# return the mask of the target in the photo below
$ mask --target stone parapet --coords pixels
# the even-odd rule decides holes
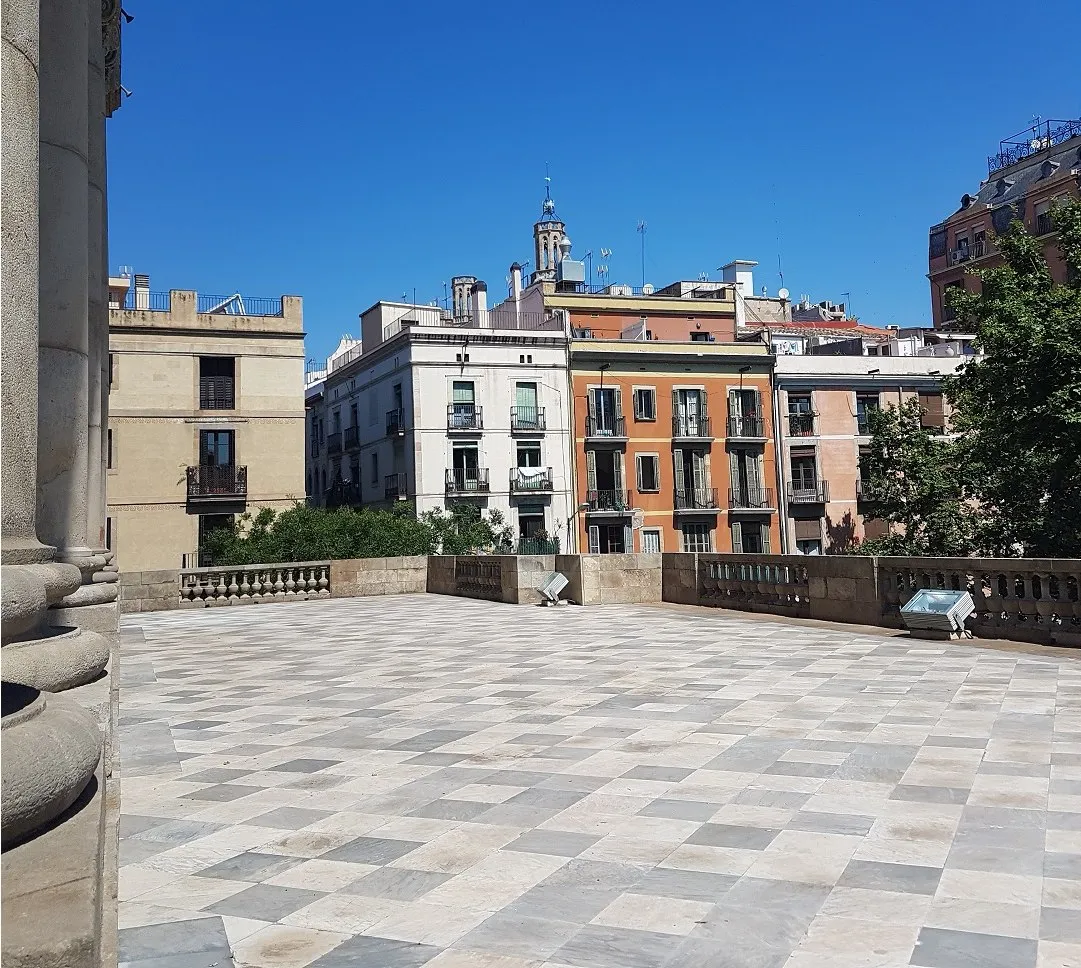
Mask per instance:
[[[662,601],[690,605],[698,604],[700,596],[697,555],[693,553],[668,553],[662,555]]]
[[[422,593],[427,590],[428,570],[428,556],[406,556],[381,558],[337,560],[330,562],[330,583],[331,597],[340,598],[416,593]]]
[[[180,600],[179,594],[180,574],[178,570],[160,570],[139,572],[121,572],[119,584],[120,613],[146,612],[179,608]]]

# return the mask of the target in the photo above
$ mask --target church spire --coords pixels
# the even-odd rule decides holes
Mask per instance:
[[[541,218],[534,225],[535,259],[535,270],[533,274],[533,282],[539,279],[554,280],[556,275],[555,268],[558,261],[558,246],[564,235],[564,224],[556,213],[550,189],[551,180],[547,163],[546,165],[545,186],[545,196],[542,206]]]

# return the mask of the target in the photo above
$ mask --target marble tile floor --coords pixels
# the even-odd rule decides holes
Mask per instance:
[[[735,613],[650,607],[528,608],[437,596],[404,596],[134,615],[123,620],[121,662],[122,787],[120,957],[123,968],[396,968],[888,968],[1063,968],[1081,966],[1081,657],[860,634],[843,628],[763,622]]]

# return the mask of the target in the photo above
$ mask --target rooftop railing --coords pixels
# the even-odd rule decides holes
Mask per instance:
[[[243,296],[237,293],[232,295],[197,294],[197,313],[224,315],[265,316],[283,316],[282,297],[257,297]]]
[[[171,308],[171,294],[167,292],[151,292],[147,290],[139,290],[129,289],[126,294],[122,308],[126,310],[137,310],[159,312],[169,312]]]

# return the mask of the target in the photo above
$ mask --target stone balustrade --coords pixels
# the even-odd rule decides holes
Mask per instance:
[[[179,574],[179,607],[186,608],[255,604],[282,601],[295,601],[331,597],[330,582],[331,563],[328,561],[202,568],[181,570]]]
[[[788,558],[779,556],[748,554],[725,555],[717,554],[700,554],[698,562],[699,580],[699,604],[712,606],[803,617],[810,617],[809,580],[805,557]]]
[[[1081,560],[929,558],[672,553],[668,554],[433,556],[268,564],[132,574],[120,577],[124,611],[427,592],[515,604],[539,603],[537,590],[553,570],[569,578],[562,596],[580,605],[669,603],[707,606],[872,626],[901,628],[900,607],[922,588],[968,590],[977,608],[968,625],[975,636],[1081,646]]]
[[[995,559],[883,557],[877,560],[883,624],[900,626],[900,608],[917,591],[924,588],[966,590],[972,595],[976,609],[968,624],[975,634],[984,637],[1048,643],[1081,645],[1081,559]]]

